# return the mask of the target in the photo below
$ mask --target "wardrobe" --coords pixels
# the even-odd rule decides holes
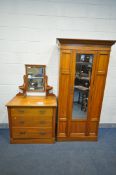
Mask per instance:
[[[59,81],[58,104],[58,115],[57,138],[58,141],[70,141],[81,140],[96,141],[98,137],[98,131],[101,111],[103,98],[106,79],[111,48],[111,46],[116,42],[111,40],[93,40],[75,39],[71,39],[57,38],[57,44],[60,51],[60,70]]]

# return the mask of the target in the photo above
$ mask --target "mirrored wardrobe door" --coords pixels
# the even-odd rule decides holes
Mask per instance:
[[[90,53],[86,53],[82,52],[84,53],[76,53],[75,66],[74,84],[73,87],[74,91],[72,109],[72,120],[77,120],[75,119],[84,120],[82,119],[86,120],[87,118],[88,109],[88,105],[90,94],[90,90],[92,77],[93,65],[94,60],[95,56],[95,55]]]

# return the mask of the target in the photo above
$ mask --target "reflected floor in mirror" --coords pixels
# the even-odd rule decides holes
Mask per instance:
[[[79,92],[77,91],[75,91],[74,94],[73,108],[72,117],[74,119],[86,119],[87,117],[87,109],[85,110],[84,106],[82,104],[82,99],[79,99]]]
[[[87,117],[87,111],[83,112],[85,111],[81,110],[81,104],[79,104],[76,102],[74,102],[73,105],[73,119],[86,119]]]

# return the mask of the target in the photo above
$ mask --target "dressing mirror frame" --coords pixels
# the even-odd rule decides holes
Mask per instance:
[[[45,79],[46,75],[46,65],[35,65],[27,64],[25,65],[26,79],[26,91],[29,92],[46,92],[46,77]],[[28,67],[33,68],[43,68],[44,71],[43,76],[44,85],[43,86],[43,90],[34,90],[36,89],[32,90],[29,90],[28,86],[29,88],[28,77],[28,70],[27,69]],[[40,77],[42,76],[38,76],[38,80]]]

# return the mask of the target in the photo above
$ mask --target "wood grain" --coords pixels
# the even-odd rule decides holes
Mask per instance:
[[[55,131],[56,111],[56,98],[55,96],[51,96],[47,98],[41,97],[31,97],[15,96],[8,104],[7,102],[8,116],[9,120],[10,136],[10,143],[54,143],[55,141]],[[37,101],[38,102],[43,102],[43,104],[42,105],[38,105]]]
[[[58,141],[89,140],[97,140],[98,134],[98,130],[101,110],[104,91],[107,72],[109,60],[110,51],[111,47],[116,41],[108,40],[88,40],[78,39],[58,38],[57,41],[58,45],[60,49],[60,72],[59,87],[58,110],[58,126],[57,137]],[[90,88],[88,99],[88,105],[87,118],[83,120],[84,119],[78,120],[80,119],[72,119],[72,112],[73,104],[74,90],[75,72],[76,72],[75,68],[76,62],[76,56],[77,52],[79,54],[91,54],[94,56],[91,79]]]
[[[46,107],[51,107],[49,106],[55,107],[57,106],[56,97],[57,96],[47,96],[43,97],[33,96],[15,96],[12,100],[7,103],[6,106],[10,107],[11,106],[18,107],[16,106],[22,107],[20,106],[24,107],[22,106],[31,107],[43,107],[41,106]]]

